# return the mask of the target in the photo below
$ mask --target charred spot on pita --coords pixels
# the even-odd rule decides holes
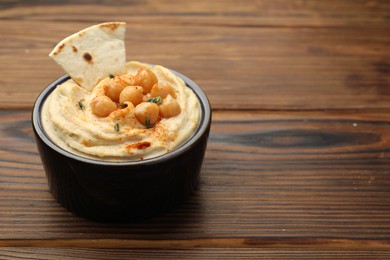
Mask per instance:
[[[62,45],[61,43],[60,47],[59,45],[56,51],[55,50],[54,55],[58,55],[62,50],[65,46],[64,42]]]
[[[89,63],[94,63],[92,62],[92,58],[91,54],[90,54],[87,52],[86,51],[83,55],[83,57],[85,60],[86,61]]]
[[[120,23],[103,23],[105,24],[101,24],[100,27],[101,28],[106,28],[112,31],[114,31],[122,24]]]
[[[72,49],[74,53],[75,51],[75,54],[78,50],[76,46],[72,45]]]

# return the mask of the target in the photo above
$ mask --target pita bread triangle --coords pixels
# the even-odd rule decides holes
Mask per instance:
[[[76,33],[66,38],[59,42],[49,55],[53,60],[63,68],[78,85],[90,91],[95,87],[98,82],[110,74],[117,75],[124,74],[126,71],[125,67],[126,63],[126,56],[124,40],[125,35],[126,23],[122,22],[109,22],[92,26]]]

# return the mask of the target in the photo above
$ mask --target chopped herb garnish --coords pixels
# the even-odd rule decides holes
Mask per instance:
[[[145,119],[145,124],[146,128],[150,128],[150,119],[151,118],[147,117]]]
[[[85,108],[85,107],[81,101],[80,102],[79,100],[78,105],[81,110],[84,110]]]
[[[110,73],[109,76],[111,79],[115,77],[114,75]]]
[[[127,103],[121,102],[120,105],[122,109],[127,107],[129,105]]]
[[[116,123],[114,127],[115,131],[117,131],[118,133],[119,129],[119,123]]]
[[[162,103],[163,100],[161,96],[157,96],[157,97],[147,99],[147,103],[148,102],[159,104]]]

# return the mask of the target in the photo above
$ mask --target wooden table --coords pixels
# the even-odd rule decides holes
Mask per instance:
[[[0,239],[0,259],[34,258],[49,259],[197,258],[214,259],[269,257],[273,259],[299,258],[390,259],[390,1],[349,0],[337,1],[276,0],[272,1],[107,1],[14,1],[0,0]],[[105,21],[124,21],[128,22],[126,41],[127,59],[165,65],[190,77],[204,89],[213,106],[213,120],[210,138],[202,171],[200,190],[179,209],[144,223],[115,225],[91,222],[73,215],[62,208],[51,196],[32,133],[30,117],[34,99],[51,82],[64,73],[47,55],[59,40],[81,29]]]

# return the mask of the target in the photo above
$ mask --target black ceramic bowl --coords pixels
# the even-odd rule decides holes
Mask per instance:
[[[200,122],[194,134],[184,143],[176,149],[166,154],[153,158],[140,161],[112,162],[90,159],[76,155],[64,150],[51,141],[43,129],[41,119],[41,112],[43,104],[50,93],[60,84],[68,80],[70,76],[63,76],[52,83],[40,94],[35,103],[32,115],[32,123],[38,148],[48,180],[50,190],[59,203],[71,212],[88,219],[107,222],[126,222],[141,221],[159,215],[176,207],[189,197],[199,185],[199,176],[209,134],[211,119],[211,110],[209,102],[206,96],[197,84],[182,74],[173,71],[176,75],[184,80],[187,86],[193,90],[199,100],[201,109],[201,117]]]

